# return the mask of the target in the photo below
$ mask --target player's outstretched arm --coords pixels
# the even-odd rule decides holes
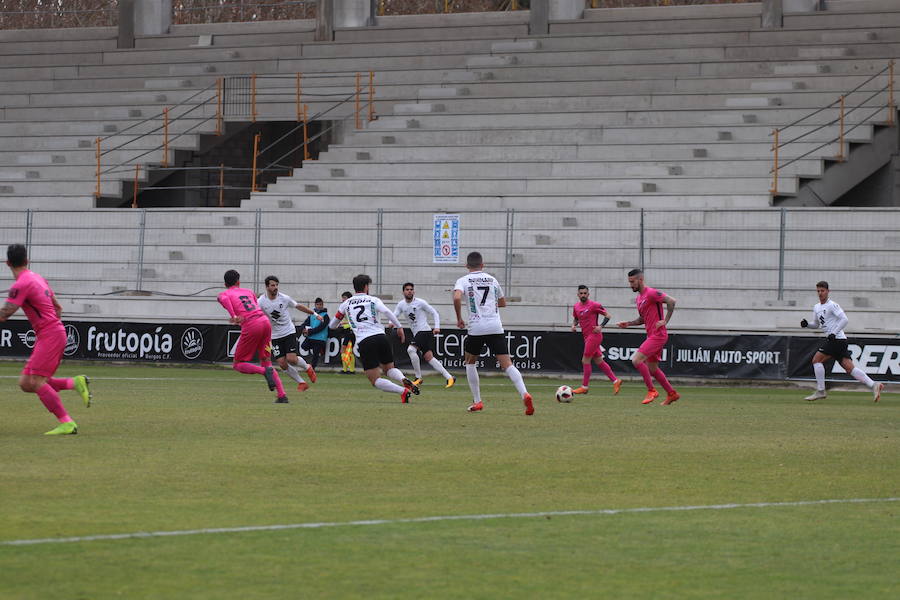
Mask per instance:
[[[643,316],[631,321],[624,321],[617,323],[618,327],[623,328],[644,324]]]
[[[0,307],[0,322],[6,321],[7,319],[19,309],[19,306],[7,301],[1,309]]]

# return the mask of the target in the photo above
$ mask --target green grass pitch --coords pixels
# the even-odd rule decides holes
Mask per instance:
[[[485,412],[466,413],[470,396],[463,373],[451,391],[432,375],[410,405],[370,387],[364,377],[324,374],[308,393],[289,392],[290,405],[274,405],[262,377],[242,375],[225,368],[121,367],[63,364],[59,375],[87,374],[92,378],[95,406],[86,410],[72,391],[62,397],[81,428],[78,436],[44,437],[55,422],[35,396],[19,392],[15,379],[22,364],[0,363],[0,541],[307,523],[345,523],[331,527],[0,546],[0,599],[205,598],[900,598],[900,501],[406,522],[421,517],[846,499],[883,499],[900,497],[900,397],[889,393],[875,406],[869,393],[834,392],[823,402],[805,403],[805,391],[764,388],[678,386],[683,398],[673,406],[642,406],[643,386],[627,381],[618,397],[598,379],[589,395],[566,405],[552,399],[560,380],[529,378],[537,413],[528,418],[508,379],[482,377]],[[346,522],[376,519],[394,522],[350,525]]]

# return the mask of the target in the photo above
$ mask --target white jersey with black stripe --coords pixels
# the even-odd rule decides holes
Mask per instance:
[[[490,274],[480,271],[471,272],[457,280],[454,289],[463,293],[462,301],[468,314],[468,331],[470,335],[479,335],[502,334],[504,331],[499,312],[499,300],[504,297],[502,289],[498,281]]]
[[[849,320],[839,304],[829,299],[827,302],[814,304],[813,311],[814,321],[809,324],[813,327],[820,328],[828,335],[834,334],[836,339],[848,339],[843,330]]]
[[[272,339],[279,339],[296,333],[296,328],[294,324],[289,310],[296,307],[298,303],[284,293],[278,292],[275,298],[271,300],[266,293],[259,296],[258,301],[259,306],[270,319],[272,326]]]
[[[420,298],[413,298],[412,301],[402,300],[398,303],[393,314],[399,318],[403,317],[409,322],[413,335],[417,334],[423,331],[429,331],[440,328],[440,317],[437,311],[426,301]],[[428,314],[430,314],[434,323],[433,328],[429,326]]]
[[[365,294],[359,293],[344,301],[340,306],[332,322],[338,321],[346,316],[356,339],[357,345],[366,338],[376,335],[385,333],[385,329],[379,318],[379,313],[384,313],[397,328],[401,325],[390,310],[386,307],[381,299]]]

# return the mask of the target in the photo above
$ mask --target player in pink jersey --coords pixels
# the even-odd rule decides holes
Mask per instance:
[[[675,308],[676,301],[662,292],[645,285],[643,271],[635,268],[627,274],[632,291],[639,293],[636,300],[639,316],[636,320],[617,323],[622,329],[634,325],[644,324],[647,336],[632,359],[634,366],[642,376],[649,391],[642,403],[649,404],[659,395],[653,385],[651,377],[656,379],[667,392],[667,397],[663,404],[668,405],[678,400],[680,396],[671,385],[658,365],[668,337],[666,327]],[[662,304],[666,304],[666,314],[663,318]]]
[[[224,275],[225,290],[218,295],[218,302],[229,312],[231,324],[241,325],[241,333],[236,346],[233,361],[233,368],[239,372],[247,374],[263,374],[270,390],[277,390],[276,403],[288,403],[282,382],[272,366],[270,356],[271,322],[264,312],[258,306],[256,293],[240,287],[240,274],[234,270],[229,270]],[[261,358],[259,367],[252,362],[255,353]]]
[[[573,308],[573,314],[574,322],[572,326],[572,332],[576,331],[576,327],[580,325],[584,339],[584,350],[582,359],[583,371],[582,385],[573,390],[573,394],[587,394],[589,390],[589,382],[592,371],[592,360],[604,372],[613,384],[614,394],[618,394],[622,383],[615,375],[608,363],[604,360],[602,342],[602,328],[609,322],[610,317],[603,305],[589,298],[589,288],[585,285],[579,285],[577,293],[578,301]],[[598,324],[598,315],[604,316],[603,322]]]
[[[49,285],[40,275],[28,269],[27,251],[24,245],[14,244],[7,248],[7,264],[11,269],[15,282],[10,289],[5,305],[0,310],[0,322],[4,322],[21,307],[35,332],[36,339],[33,351],[20,376],[19,385],[23,392],[36,393],[46,408],[58,418],[59,425],[45,435],[60,435],[77,434],[77,425],[63,406],[58,391],[76,389],[87,407],[92,403],[88,377],[81,375],[71,378],[57,378],[53,377],[59,365],[66,347],[67,337],[65,329],[60,319],[62,309]]]

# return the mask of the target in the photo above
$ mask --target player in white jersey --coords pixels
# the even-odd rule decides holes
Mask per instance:
[[[813,322],[801,319],[801,327],[821,328],[827,336],[812,359],[812,363],[817,385],[816,391],[804,400],[811,401],[826,398],[825,383],[825,362],[833,358],[844,368],[846,372],[872,390],[875,403],[879,400],[885,384],[873,381],[866,373],[857,367],[851,359],[846,335],[843,330],[849,321],[839,304],[829,299],[829,284],[825,281],[820,281],[816,285],[819,302],[813,308]]]
[[[501,368],[514,384],[521,396],[525,407],[525,415],[534,414],[533,400],[526,388],[521,374],[511,361],[507,342],[498,309],[507,305],[500,284],[494,277],[483,271],[483,256],[478,252],[471,252],[467,257],[468,274],[458,279],[454,287],[453,302],[459,329],[469,329],[464,342],[464,353],[468,383],[473,395],[473,403],[466,409],[470,412],[482,411],[483,407],[480,394],[480,385],[476,362],[486,345],[495,356]],[[465,321],[462,314],[462,305],[465,301],[467,315]]]
[[[279,291],[279,279],[273,275],[269,275],[265,280],[266,292],[258,297],[259,306],[269,318],[272,324],[271,345],[272,355],[281,369],[297,382],[298,391],[304,391],[310,387],[300,375],[297,367],[304,369],[313,383],[317,380],[316,372],[302,357],[298,356],[298,345],[296,329],[290,314],[290,309],[293,308],[313,316],[321,321],[321,317],[308,307],[298,303],[289,296]]]
[[[399,319],[402,315],[409,322],[413,337],[407,349],[416,376],[415,385],[422,385],[422,374],[419,353],[437,371],[447,380],[445,387],[450,389],[455,383],[455,379],[434,356],[434,335],[440,332],[440,315],[428,302],[423,299],[415,297],[415,288],[413,283],[408,282],[403,284],[402,288],[404,299],[399,302],[394,311],[394,315]],[[430,328],[428,318],[429,313],[434,323],[434,327]]]
[[[356,344],[365,373],[371,384],[379,390],[401,394],[401,403],[408,403],[410,394],[419,395],[418,386],[405,377],[401,371],[394,366],[392,349],[384,328],[379,319],[379,315],[384,314],[396,329],[401,343],[406,340],[400,322],[381,300],[368,294],[371,279],[368,275],[360,274],[353,278],[354,294],[340,305],[329,325],[329,329],[336,329],[346,315],[356,338]],[[381,373],[403,385],[398,385],[385,378],[381,377]]]

